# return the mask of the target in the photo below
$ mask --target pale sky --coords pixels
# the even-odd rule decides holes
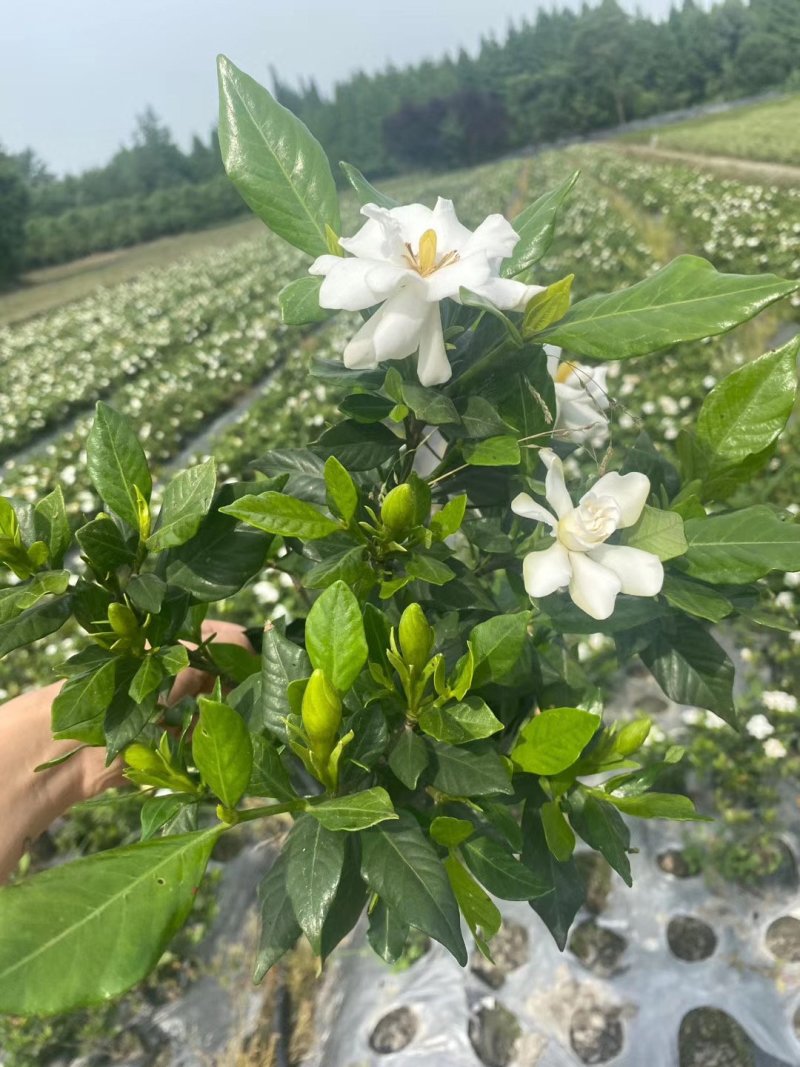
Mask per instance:
[[[502,38],[508,25],[553,4],[549,0],[286,0],[5,0],[0,35],[0,145],[15,152],[31,145],[55,172],[75,171],[106,162],[121,143],[129,141],[137,115],[150,103],[185,147],[194,131],[206,135],[216,116],[215,55],[221,51],[257,79],[269,85],[269,67],[274,64],[283,80],[293,83],[303,76],[313,75],[324,92],[356,70],[378,71],[389,60],[400,66],[464,47],[474,53],[481,36],[493,31]],[[669,10],[670,0],[622,0],[623,6],[661,17]],[[579,0],[561,0],[574,6]]]

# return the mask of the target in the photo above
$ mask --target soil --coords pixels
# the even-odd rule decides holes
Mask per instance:
[[[622,969],[619,964],[628,944],[626,939],[612,930],[599,925],[594,919],[589,919],[578,925],[573,931],[569,940],[569,948],[587,969],[602,977],[609,977]]]
[[[572,1017],[570,1028],[570,1043],[582,1064],[602,1064],[614,1058],[622,1049],[624,1042],[624,1031],[618,1008],[606,1008],[597,1005],[590,1007],[579,1008]]]
[[[407,1047],[415,1037],[418,1027],[418,1020],[410,1008],[404,1006],[393,1010],[382,1017],[373,1030],[369,1040],[370,1047],[375,1051],[382,1054],[395,1053]]]
[[[755,1061],[752,1043],[740,1025],[728,1014],[716,1008],[702,1007],[689,1012],[682,1021],[678,1038],[680,1067],[754,1067]]]
[[[606,860],[599,854],[586,851],[576,852],[575,860],[586,889],[586,898],[585,903],[587,910],[596,915],[601,913],[605,909],[612,884],[612,874],[611,869]]]
[[[800,920],[792,916],[782,916],[771,923],[766,934],[766,944],[769,951],[779,960],[794,963],[800,962]]]
[[[717,937],[711,926],[696,917],[683,915],[673,917],[670,921],[667,928],[667,940],[671,951],[677,958],[689,962],[696,962],[709,958],[714,952],[717,946]]]
[[[470,965],[471,971],[491,988],[496,990],[504,984],[506,975],[526,963],[529,957],[528,933],[525,927],[507,920],[493,938],[490,946],[494,962],[489,961],[477,951],[473,953]]]
[[[697,872],[694,870],[686,859],[682,850],[678,849],[669,849],[662,853],[657,858],[658,864],[662,871],[677,878],[688,878],[694,876]]]
[[[508,1067],[514,1058],[522,1031],[516,1016],[501,1004],[493,1001],[482,1004],[470,1019],[468,1032],[470,1041],[479,1060],[488,1067]]]

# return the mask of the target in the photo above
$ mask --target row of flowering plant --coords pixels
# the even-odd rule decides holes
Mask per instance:
[[[574,853],[579,838],[631,883],[629,818],[698,819],[688,797],[658,790],[659,772],[682,755],[673,747],[657,765],[640,760],[649,721],[604,722],[604,694],[575,655],[576,635],[608,633],[623,667],[638,656],[671,699],[711,709],[735,727],[732,665],[711,627],[738,615],[769,624],[767,573],[800,570],[800,527],[763,504],[733,511],[725,501],[768,461],[795,402],[797,341],[745,364],[707,394],[693,431],[682,433],[672,455],[642,434],[632,447],[593,451],[608,437],[615,410],[601,365],[726,332],[798,288],[796,281],[720,274],[705,260],[683,255],[635,286],[570,303],[571,277],[549,280],[536,275],[576,176],[538,199],[510,222],[494,214],[469,231],[450,203],[397,205],[344,164],[366,221],[352,237],[341,234],[338,193],[327,159],[307,128],[224,57],[220,62],[220,138],[227,171],[249,205],[277,235],[309,255],[309,271],[279,294],[289,324],[321,323],[339,308],[362,314],[340,362],[317,362],[312,371],[340,392],[340,419],[307,448],[282,447],[254,460],[252,478],[218,486],[213,460],[175,475],[154,510],[146,456],[125,418],[100,403],[87,445],[88,468],[105,509],[73,531],[58,490],[26,509],[0,500],[0,560],[17,578],[0,592],[0,655],[52,633],[73,618],[86,634],[85,648],[62,665],[65,683],[53,706],[53,734],[124,758],[129,780],[145,793],[141,842],[59,867],[0,891],[0,1010],[21,1014],[61,1010],[117,995],[147,974],[185,918],[217,840],[243,824],[282,813],[292,820],[284,847],[261,886],[257,979],[304,935],[323,960],[365,913],[369,943],[386,960],[398,959],[412,926],[443,944],[463,964],[467,958],[466,929],[484,954],[501,922],[495,899],[529,901],[562,947],[584,897]],[[266,624],[258,656],[199,635],[205,612],[273,566],[290,574],[306,605],[306,617]],[[218,677],[214,693],[165,708],[174,675],[190,663]]]

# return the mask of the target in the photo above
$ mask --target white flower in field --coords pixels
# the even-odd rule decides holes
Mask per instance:
[[[769,710],[773,711],[791,713],[796,711],[798,707],[798,703],[797,698],[793,695],[780,690],[765,690],[762,695],[762,700],[765,707]]]
[[[787,750],[783,743],[778,738],[768,738],[763,745],[765,755],[771,759],[781,759],[787,755]]]
[[[540,454],[547,468],[546,497],[553,513],[522,492],[512,502],[512,510],[521,516],[545,523],[551,528],[555,541],[550,547],[529,553],[522,564],[526,591],[533,597],[544,597],[566,586],[575,605],[593,618],[600,620],[608,618],[613,612],[617,595],[621,592],[637,596],[654,596],[661,590],[664,575],[662,563],[655,555],[633,547],[609,544],[607,540],[616,531],[633,525],[639,519],[650,491],[650,480],[643,474],[635,472],[624,475],[614,472],[603,475],[575,506],[567,490],[561,461],[552,450],[544,449]]]
[[[368,220],[352,238],[340,238],[340,244],[351,256],[322,255],[308,268],[311,274],[324,276],[318,300],[323,308],[358,311],[382,304],[344,348],[344,364],[351,369],[369,368],[388,360],[401,360],[419,350],[418,375],[421,385],[430,386],[447,382],[452,373],[445,349],[439,302],[447,298],[458,301],[462,286],[506,310],[521,310],[541,288],[498,276],[501,262],[511,254],[519,238],[510,223],[499,214],[490,215],[472,232],[459,222],[452,201],[439,198],[433,210],[417,203],[388,209],[367,203],[360,211]]]
[[[561,351],[560,347],[544,344],[548,371],[555,383],[556,409],[555,429],[564,431],[567,438],[579,444],[590,439],[598,445],[608,436],[608,421],[604,413],[610,405],[606,384],[608,368],[604,367],[593,368],[569,361],[561,361]]]
[[[748,721],[745,728],[748,734],[759,740],[763,740],[769,737],[774,732],[774,728],[767,717],[762,712],[751,717]]]

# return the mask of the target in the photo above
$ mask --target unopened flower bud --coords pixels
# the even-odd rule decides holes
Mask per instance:
[[[301,712],[304,729],[313,747],[332,747],[342,719],[342,703],[337,693],[321,669],[315,669],[310,678],[303,696]]]
[[[133,612],[126,604],[114,602],[108,607],[108,621],[113,631],[118,637],[130,640],[136,638],[139,633],[139,624]]]
[[[415,512],[415,497],[411,485],[404,483],[391,490],[384,499],[381,509],[381,521],[393,539],[399,540],[404,537],[414,524]]]
[[[644,743],[650,731],[651,723],[648,718],[641,718],[626,724],[619,732],[615,740],[615,749],[621,756],[627,756],[638,750]]]
[[[429,660],[434,640],[434,633],[418,603],[413,603],[406,608],[401,617],[399,625],[399,640],[401,652],[405,662],[421,671]]]

